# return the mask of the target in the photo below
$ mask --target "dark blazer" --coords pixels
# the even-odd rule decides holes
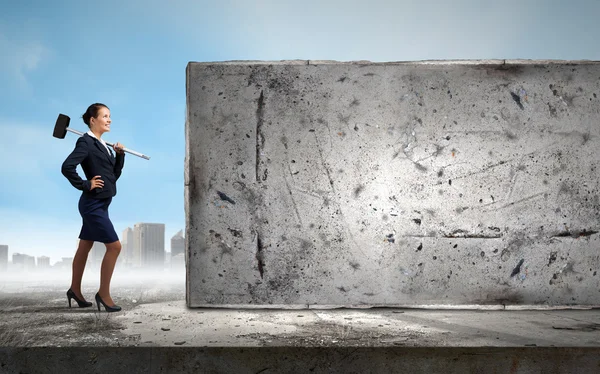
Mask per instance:
[[[115,157],[111,156],[107,150],[98,139],[84,133],[84,135],[78,138],[75,148],[62,164],[61,171],[73,186],[88,196],[98,199],[112,197],[117,194],[116,182],[119,178],[124,164],[124,154],[117,153]],[[95,175],[100,175],[104,183],[104,188],[97,187],[90,191],[91,184],[91,180]],[[80,163],[87,180],[83,180],[77,173],[76,168]],[[111,149],[114,155],[115,152]]]

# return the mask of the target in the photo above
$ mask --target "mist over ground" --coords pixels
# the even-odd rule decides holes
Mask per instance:
[[[172,290],[178,294],[184,295],[185,289],[185,269],[171,270],[120,270],[116,268],[111,281],[111,294],[118,299],[120,289],[129,289],[133,287],[141,287],[145,289],[160,288]],[[33,290],[40,291],[44,289],[57,291],[64,288],[65,294],[70,286],[71,280],[71,272],[54,270],[46,271],[37,270],[30,272],[9,272],[0,274],[0,293],[26,293]],[[93,269],[85,269],[82,281],[82,291],[88,293],[99,288],[100,281],[100,271]],[[92,299],[95,293],[84,296],[88,299]]]

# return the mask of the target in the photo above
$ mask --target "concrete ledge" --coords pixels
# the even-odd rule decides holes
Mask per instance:
[[[194,65],[241,65],[245,66],[250,65],[323,65],[327,64],[344,65],[362,65],[366,64],[373,65],[466,65],[548,65],[575,65],[596,64],[600,63],[600,60],[563,60],[541,59],[460,59],[456,60],[425,60],[403,61],[391,61],[381,62],[366,60],[340,61],[334,60],[239,60],[217,61],[194,61],[187,63]]]
[[[318,305],[296,304],[271,304],[267,305],[237,304],[225,304],[221,305],[203,304],[193,308],[226,309],[236,309],[265,310],[277,309],[290,310],[320,310],[343,309],[365,309],[384,308],[395,309],[426,310],[505,310],[528,311],[574,310],[587,310],[600,309],[600,305],[591,306],[587,305],[573,305],[567,306],[559,305],[555,306],[549,305],[484,305],[480,304],[464,305],[433,304],[431,305],[367,305],[362,304],[352,305]]]
[[[184,373],[192,372],[215,373],[272,373],[295,372],[326,373],[388,373],[392,372],[469,373],[490,372],[491,368],[497,373],[587,373],[596,372],[600,366],[600,348],[538,348],[534,347],[514,348],[446,348],[410,348],[400,347],[378,348],[312,348],[290,347],[248,348],[156,348],[136,348],[71,347],[67,348],[0,348],[0,373],[53,373],[66,372],[89,373],[103,372],[144,373]]]

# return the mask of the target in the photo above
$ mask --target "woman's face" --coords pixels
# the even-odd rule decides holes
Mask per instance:
[[[110,111],[107,107],[102,107],[98,110],[98,114],[96,118],[91,118],[90,126],[92,130],[96,129],[99,133],[109,132],[110,130],[111,119],[110,116]]]

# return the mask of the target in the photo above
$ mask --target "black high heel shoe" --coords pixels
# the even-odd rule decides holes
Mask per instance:
[[[100,311],[100,305],[101,303],[104,307],[106,312],[116,312],[121,311],[121,307],[116,305],[111,307],[112,306],[108,306],[100,297],[98,293],[95,296],[96,304],[97,302],[98,311]]]
[[[70,287],[69,290],[67,292],[67,296],[69,304],[70,309],[71,307],[71,299],[73,299],[76,301],[80,308],[88,307],[92,306],[92,303],[90,302],[80,300],[75,294]]]

